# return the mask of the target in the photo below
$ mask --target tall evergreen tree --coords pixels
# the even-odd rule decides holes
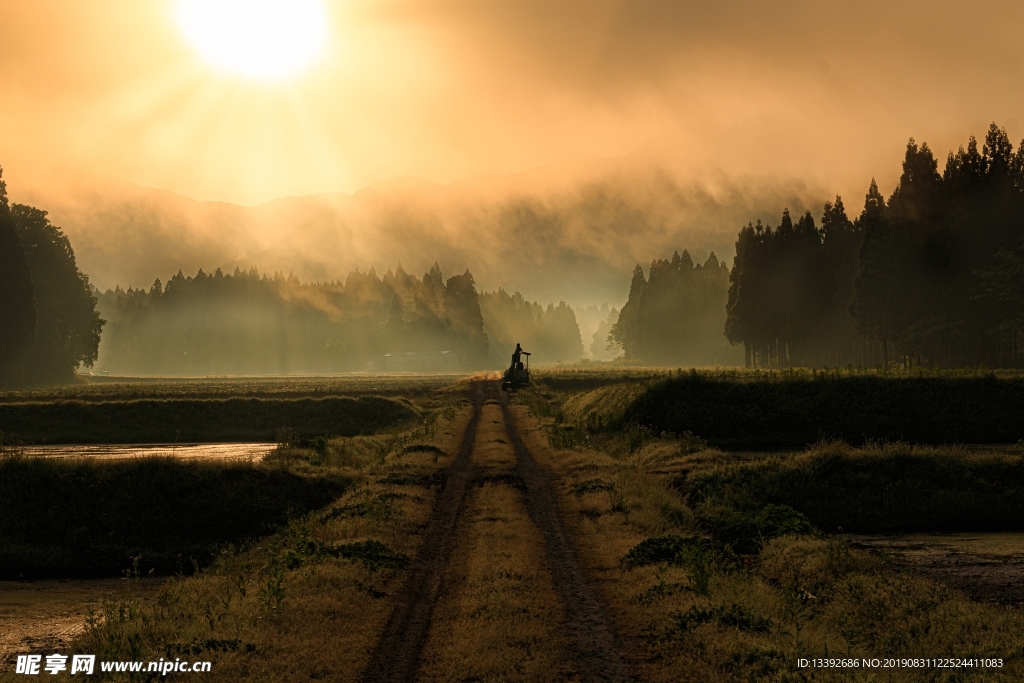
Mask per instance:
[[[647,287],[647,282],[642,268],[638,263],[634,268],[627,302],[623,307],[616,322],[612,326],[608,336],[609,348],[614,348],[622,351],[626,360],[638,360],[637,351],[641,342],[642,334],[641,306]]]
[[[10,209],[5,184],[0,167],[0,386],[12,384],[18,379],[18,367],[34,335],[36,320],[36,312],[33,283],[27,260]]]
[[[858,225],[864,236],[860,256],[860,270],[854,284],[854,297],[849,309],[856,319],[857,330],[863,335],[877,340],[883,344],[884,364],[888,364],[888,344],[898,336],[903,328],[900,303],[898,297],[900,275],[895,243],[886,205],[874,179],[872,179]]]

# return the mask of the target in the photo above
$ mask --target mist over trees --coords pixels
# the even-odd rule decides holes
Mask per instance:
[[[608,338],[612,326],[617,321],[619,313],[618,309],[610,307],[606,301],[599,307],[595,305],[576,309],[577,319],[585,318],[597,322],[593,327],[593,331],[589,336],[589,343],[587,347],[592,357],[597,360],[610,360],[615,358],[617,348],[609,345]]]
[[[96,310],[96,300],[87,276],[78,270],[70,243],[62,231],[48,221],[46,212],[26,205],[9,203],[0,170],[0,330],[0,386],[67,381],[79,365],[90,366],[96,359],[103,322]]]
[[[532,344],[544,360],[578,360],[583,350],[572,309],[563,304],[544,307],[503,291],[479,294],[470,271],[444,279],[437,263],[420,278],[409,274],[400,266],[380,277],[372,269],[367,273],[352,271],[343,282],[303,283],[293,276],[262,276],[254,269],[226,274],[219,270],[188,277],[179,272],[164,285],[159,280],[149,289],[108,290],[100,296],[101,309],[110,320],[101,348],[100,365],[113,373],[170,375],[315,373],[366,370],[366,363],[390,352],[436,352],[446,350],[456,353],[464,370],[504,364],[518,340],[529,350]]]
[[[747,225],[739,234],[731,277],[726,333],[731,342],[744,344],[747,366],[887,365],[894,359],[909,367],[1020,366],[1024,356],[1024,143],[1015,152],[1005,131],[992,123],[981,149],[972,135],[966,147],[948,155],[942,175],[928,145],[908,142],[899,183],[887,202],[872,180],[860,216],[851,223],[839,198],[826,205],[820,229],[808,212],[794,223],[786,211],[779,226]]]
[[[625,360],[653,365],[733,365],[735,353],[722,333],[729,287],[729,270],[712,252],[704,264],[695,264],[686,250],[682,254],[674,253],[671,260],[657,260],[652,263],[647,278],[639,264],[634,269],[628,300],[611,326],[607,336],[609,345],[622,351]]]
[[[808,211],[794,223],[788,211],[784,212],[779,226],[749,225],[740,231],[730,282],[725,331],[730,342],[744,344],[747,365],[798,365],[809,366],[862,364],[865,341],[858,337],[849,309],[864,229],[848,220],[841,198],[837,197],[835,203],[826,203],[821,228]]]
[[[495,345],[495,362],[507,364],[516,344],[520,343],[524,350],[536,354],[536,359],[545,362],[557,361],[576,362],[583,356],[583,345],[575,313],[564,301],[556,305],[549,303],[546,308],[536,302],[527,301],[519,292],[510,295],[500,288],[496,291],[481,293],[480,300],[487,336]]]

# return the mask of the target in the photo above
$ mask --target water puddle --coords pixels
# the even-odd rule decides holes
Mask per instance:
[[[147,457],[172,457],[184,459],[203,459],[258,462],[275,449],[277,444],[269,443],[210,443],[208,444],[165,444],[135,445],[125,444],[25,446],[22,450],[24,455],[32,457],[82,457],[104,459],[117,459]]]
[[[950,585],[975,600],[986,603],[1017,606],[1024,606],[1024,532],[995,533],[945,533],[890,535],[847,535],[852,546],[888,552],[896,565]]]

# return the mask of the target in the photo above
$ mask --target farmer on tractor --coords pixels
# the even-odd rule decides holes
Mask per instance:
[[[501,386],[503,391],[515,390],[522,386],[530,384],[529,371],[529,359],[530,353],[522,350],[521,346],[517,343],[516,348],[512,355],[511,364],[509,368],[505,373],[503,377]],[[522,355],[527,357],[526,366],[521,360]]]

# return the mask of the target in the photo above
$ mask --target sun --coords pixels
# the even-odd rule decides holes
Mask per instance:
[[[327,16],[322,0],[179,0],[177,19],[187,39],[210,64],[219,69],[262,80],[278,80],[295,74],[310,64],[323,49],[327,38]]]

